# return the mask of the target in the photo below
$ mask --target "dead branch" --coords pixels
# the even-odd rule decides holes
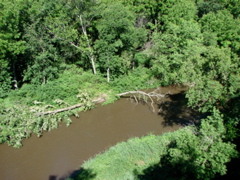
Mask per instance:
[[[170,93],[162,94],[157,93],[156,90],[148,93],[141,91],[130,91],[118,94],[116,95],[120,96],[124,96],[129,94],[133,94],[134,99],[135,98],[136,102],[138,102],[138,100],[136,100],[137,99],[135,95],[135,94],[142,95],[143,97],[143,99],[146,103],[147,101],[145,100],[147,96],[151,101],[151,106],[153,110],[154,113],[155,111],[155,109],[153,105],[154,105],[154,101],[153,98],[157,98],[157,100],[161,98],[164,98],[167,94],[171,94]]]
[[[149,97],[153,97],[162,98],[166,96],[166,95],[170,93],[163,94],[159,94],[154,91],[153,91],[149,93],[148,93],[141,91],[129,91],[127,92],[117,94],[117,96],[123,96],[129,94],[139,94]]]

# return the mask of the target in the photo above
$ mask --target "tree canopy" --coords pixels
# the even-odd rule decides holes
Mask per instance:
[[[44,130],[52,129],[62,117],[58,117],[53,121],[40,117],[38,124],[30,112],[35,111],[42,111],[45,107],[54,109],[55,105],[61,107],[72,102],[79,103],[77,96],[83,95],[87,90],[89,96],[83,96],[90,102],[89,98],[99,95],[101,90],[115,101],[116,96],[112,95],[127,90],[135,90],[152,87],[179,84],[187,86],[186,96],[189,106],[203,112],[210,112],[214,109],[218,109],[224,116],[224,125],[231,139],[237,136],[239,120],[240,58],[240,0],[234,0],[144,0],[103,0],[99,1],[93,0],[15,0],[7,1],[1,0],[0,5],[0,100],[1,105],[0,118],[0,131],[1,135],[0,142],[6,142],[19,148],[22,139],[29,136],[33,132],[39,134]],[[169,150],[169,158],[175,158]]]

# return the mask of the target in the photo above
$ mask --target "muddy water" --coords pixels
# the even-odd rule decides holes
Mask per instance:
[[[125,98],[119,100],[112,104],[98,107],[84,113],[80,113],[80,118],[73,118],[73,123],[68,128],[63,124],[61,124],[59,129],[46,133],[40,138],[38,138],[34,135],[23,142],[23,147],[16,149],[7,146],[6,144],[0,145],[0,179],[7,180],[52,180],[61,179],[72,173],[75,170],[85,161],[96,154],[101,152],[121,141],[124,141],[132,137],[139,137],[150,133],[157,134],[161,134],[165,132],[176,130],[180,127],[180,122],[174,123],[173,118],[175,117],[165,115],[175,110],[171,110],[175,108],[170,106],[180,106],[171,102],[177,102],[179,97],[173,95],[173,98],[169,98],[162,102],[164,108],[157,113],[152,113],[148,105],[132,103],[129,99]],[[169,91],[172,93],[178,93],[183,89],[175,87],[169,88],[161,88],[162,93]],[[182,116],[182,112],[179,116]]]

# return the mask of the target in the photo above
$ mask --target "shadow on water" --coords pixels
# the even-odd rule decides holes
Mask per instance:
[[[96,174],[90,169],[79,168],[81,169],[77,170],[76,170],[60,178],[58,178],[55,176],[51,176],[50,175],[49,180],[72,180],[74,179],[83,180],[91,180],[95,178],[96,176]],[[51,177],[55,177],[52,179],[51,178]]]
[[[49,178],[49,180],[57,180],[57,176],[53,175],[50,175]]]
[[[201,114],[196,110],[194,110],[188,107],[187,104],[187,100],[185,97],[185,91],[181,91],[181,92],[176,94],[168,95],[168,97],[160,103],[158,105],[158,115],[162,116],[164,120],[162,123],[163,126],[170,126],[179,125],[183,126],[195,124],[195,125],[199,124],[199,120],[207,116],[205,115],[207,114]]]

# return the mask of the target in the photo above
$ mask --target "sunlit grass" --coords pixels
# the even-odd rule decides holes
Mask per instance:
[[[108,180],[126,180],[137,179],[137,176],[143,174],[144,169],[159,162],[161,155],[166,154],[167,147],[173,137],[175,132],[173,133],[167,133],[160,136],[153,135],[151,134],[147,136],[140,138],[134,138],[130,139],[126,142],[122,142],[117,144],[117,145],[112,147],[102,154],[97,155],[93,158],[87,161],[83,164],[81,173],[73,179],[76,180],[85,179]]]

